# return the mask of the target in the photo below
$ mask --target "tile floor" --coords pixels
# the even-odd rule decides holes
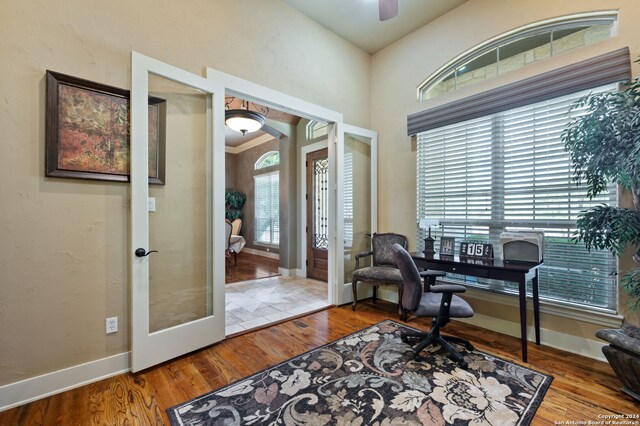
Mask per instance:
[[[306,278],[278,276],[274,277],[236,283],[226,285],[226,335],[252,329],[273,322],[328,306],[327,298],[328,296],[327,283]]]

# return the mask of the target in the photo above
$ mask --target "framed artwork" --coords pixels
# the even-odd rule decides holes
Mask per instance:
[[[440,240],[440,255],[445,255],[452,256],[454,255],[455,239],[456,238],[450,237],[441,237]]]
[[[50,71],[47,71],[46,122],[46,176],[128,182],[130,172],[129,91]],[[163,185],[165,181],[166,127],[166,100],[153,97],[149,97],[149,183]]]

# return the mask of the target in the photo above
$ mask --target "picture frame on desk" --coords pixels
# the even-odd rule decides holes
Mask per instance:
[[[455,242],[455,238],[453,237],[441,237],[440,240],[440,255],[449,256],[453,256],[454,254]]]

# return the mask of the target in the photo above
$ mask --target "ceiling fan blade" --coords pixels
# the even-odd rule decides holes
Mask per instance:
[[[392,18],[398,15],[398,0],[379,0],[379,17],[380,21],[384,21]]]

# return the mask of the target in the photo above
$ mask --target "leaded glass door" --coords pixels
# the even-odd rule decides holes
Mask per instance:
[[[328,256],[329,234],[328,230],[329,214],[329,170],[328,149],[323,149],[307,154],[307,229],[307,277],[327,281],[328,275]]]

